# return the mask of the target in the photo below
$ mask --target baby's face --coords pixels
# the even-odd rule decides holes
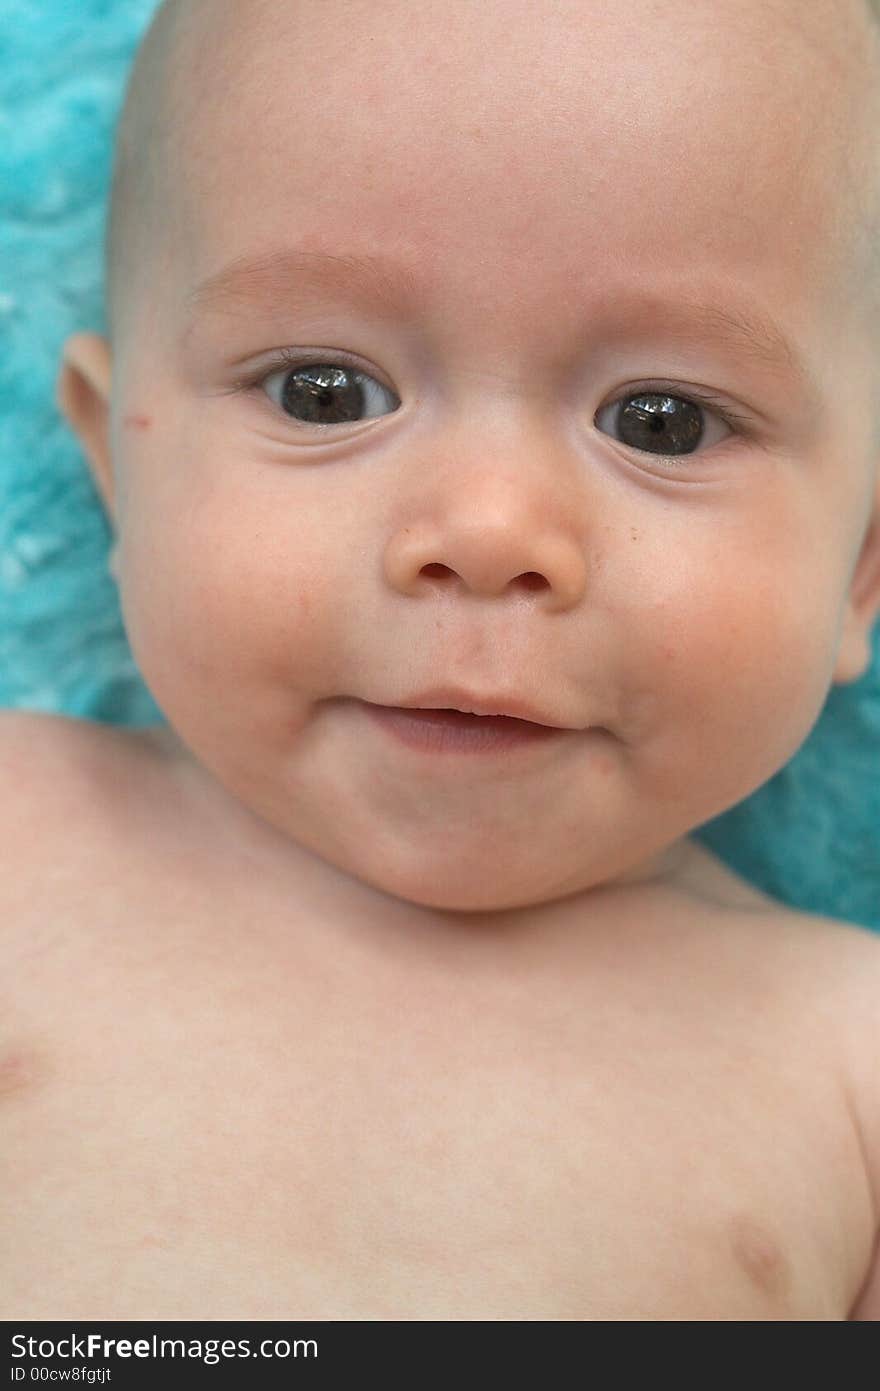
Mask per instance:
[[[291,839],[375,888],[425,906],[476,911],[523,905],[645,875],[674,841],[753,791],[791,758],[818,718],[831,683],[859,675],[868,620],[850,602],[873,491],[874,366],[833,193],[854,148],[838,64],[856,62],[834,28],[835,4],[695,3],[690,0],[515,0],[433,7],[337,0],[328,6],[212,3],[193,69],[194,113],[180,133],[181,180],[171,253],[114,366],[111,427],[118,582],[135,660],[180,739],[229,793]],[[527,703],[568,732],[500,754],[430,754],[407,747],[368,717],[364,701],[394,707],[443,687]]]

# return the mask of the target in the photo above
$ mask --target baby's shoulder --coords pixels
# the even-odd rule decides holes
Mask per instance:
[[[746,938],[765,937],[767,942],[765,988],[774,977],[785,984],[786,999],[800,1017],[808,1020],[817,1049],[840,1060],[847,1076],[862,1084],[866,1079],[866,1068],[873,1069],[869,1082],[876,1088],[880,1058],[880,935],[864,927],[832,917],[800,911],[780,905],[767,911],[744,915],[743,921],[750,919]]]
[[[54,832],[73,838],[81,831],[98,827],[107,810],[106,799],[123,786],[137,740],[137,733],[87,720],[27,710],[0,710],[0,829],[8,853],[3,857],[7,867],[44,862],[45,853],[55,848]],[[114,823],[112,819],[106,823],[109,831]]]
[[[100,879],[113,877],[114,841],[120,834],[118,811],[123,799],[113,785],[123,783],[125,737],[115,741],[113,730],[92,722],[24,710],[0,711],[0,1075],[0,1102],[44,1071],[45,1058],[58,1048],[53,1028],[88,971],[89,953],[82,950],[90,913],[90,886],[101,893]]]
[[[786,909],[779,913],[783,952],[800,947],[804,955],[806,981],[812,980],[812,990],[805,984],[805,993],[815,1014],[816,1031],[843,1038],[844,1052],[860,1059],[870,1058],[875,1067],[880,1059],[880,934],[850,922]]]
[[[111,745],[116,734],[137,733],[88,719],[28,709],[4,708],[0,710],[0,764],[5,778],[10,771],[27,770],[29,777],[59,769],[59,764],[91,754],[92,758],[102,755]]]
[[[834,991],[829,994],[829,1007],[834,1013],[834,1021],[841,1032],[845,1072],[852,1085],[854,1101],[862,1127],[867,1149],[872,1158],[876,1188],[877,1211],[880,1215],[880,934],[829,919],[824,919],[829,935],[829,961],[833,960],[833,946],[837,947],[838,960]]]
[[[32,711],[4,710],[0,714],[0,963],[9,963],[23,942],[29,950],[42,925],[58,916],[52,910],[67,902],[66,922],[72,926],[85,882],[98,866],[112,864],[114,847],[125,833],[125,808],[136,782],[131,776],[138,734],[89,721]]]

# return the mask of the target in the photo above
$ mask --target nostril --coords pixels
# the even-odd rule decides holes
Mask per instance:
[[[523,587],[529,590],[540,590],[548,587],[548,581],[545,576],[537,572],[525,572],[517,577],[517,582],[521,583]],[[422,567],[421,573],[428,577],[443,578],[456,572],[439,562],[429,563]]]

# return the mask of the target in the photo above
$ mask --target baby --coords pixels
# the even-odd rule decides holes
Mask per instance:
[[[108,337],[80,332],[65,342],[57,393],[107,506],[124,623],[137,664],[170,725],[137,731],[18,711],[0,718],[7,863],[0,890],[7,990],[0,1062],[7,1203],[0,1315],[8,1319],[872,1320],[880,1317],[880,942],[858,926],[791,910],[743,882],[689,834],[769,780],[807,740],[831,688],[865,673],[880,600],[880,352],[874,234],[880,223],[880,30],[865,0],[458,0],[448,6],[360,0],[172,0],[161,8],[138,54],[120,127],[107,252]]]

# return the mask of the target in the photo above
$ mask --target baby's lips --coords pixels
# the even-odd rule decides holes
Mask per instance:
[[[399,709],[442,710],[453,710],[466,714],[488,717],[493,716],[505,716],[513,719],[554,728],[565,729],[571,727],[549,712],[539,710],[526,701],[503,693],[498,695],[476,694],[457,688],[450,687],[427,691],[396,703],[393,708]]]

